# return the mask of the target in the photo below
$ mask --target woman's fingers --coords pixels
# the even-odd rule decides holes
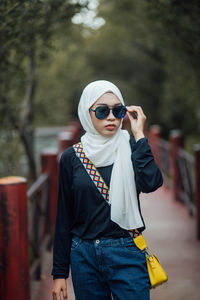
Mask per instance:
[[[137,119],[141,119],[146,120],[146,117],[141,107],[139,106],[126,106],[127,111],[129,112],[129,117],[130,115],[132,119],[134,117],[130,114],[132,113],[135,113],[137,117]]]
[[[54,291],[52,292],[53,300],[60,300],[59,295],[60,297],[60,293],[58,291]]]
[[[127,108],[128,112],[132,113],[130,112],[136,112],[138,114],[143,116],[144,117],[145,117],[144,113],[141,107],[139,106],[135,106],[131,105],[133,106],[126,106],[126,110]]]
[[[146,119],[146,117],[141,106],[138,106],[139,111],[140,110],[142,117]]]
[[[136,106],[130,105],[132,106],[126,106],[127,112],[127,114],[129,118],[131,124],[131,128],[136,140],[137,140],[142,137],[144,137],[144,126],[146,119],[146,117],[141,107],[140,106]],[[137,117],[136,120],[133,116],[132,113],[135,113]]]
[[[63,287],[63,296],[64,300],[68,299],[67,294],[67,290],[66,285],[64,289]]]
[[[66,300],[68,299],[67,294],[67,285],[65,279],[56,279],[55,278],[53,287],[52,292],[52,296],[53,300],[61,300],[61,293],[63,294],[63,298],[62,299]]]

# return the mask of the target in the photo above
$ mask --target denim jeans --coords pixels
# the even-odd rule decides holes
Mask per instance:
[[[150,300],[150,285],[148,272],[146,262],[145,252],[138,249],[135,245],[131,237],[119,238],[101,238],[94,240],[84,240],[74,236],[72,242],[70,258],[72,279],[76,300]]]

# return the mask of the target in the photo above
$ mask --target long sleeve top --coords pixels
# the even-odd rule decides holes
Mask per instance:
[[[79,158],[77,157],[73,147],[69,147],[62,154],[59,165],[59,184],[55,231],[53,247],[53,266],[51,274],[53,279],[60,278],[67,278],[69,273],[70,259],[70,253],[72,236],[75,235],[83,239],[95,239],[101,237],[119,237],[130,236],[127,230],[123,229],[117,224],[110,219],[110,205],[104,199],[87,173]],[[131,155],[131,159],[134,169],[136,186],[138,198],[139,209],[143,223],[143,227],[139,228],[140,232],[145,229],[145,224],[141,213],[139,197],[140,192],[148,193],[154,191],[162,185],[163,181],[162,175],[154,160],[147,138],[142,138],[136,142],[133,136],[130,139]],[[112,169],[113,165],[103,167],[98,167],[97,169],[103,178],[109,188]]]

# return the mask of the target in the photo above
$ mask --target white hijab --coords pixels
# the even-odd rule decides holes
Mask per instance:
[[[82,93],[78,107],[78,115],[81,123],[86,133],[81,138],[81,140],[85,154],[93,163],[97,167],[101,167],[110,165],[114,163],[111,175],[109,194],[109,203],[111,206],[111,220],[118,224],[121,227],[125,229],[135,229],[143,226],[143,222],[139,211],[135,181],[134,171],[131,159],[131,150],[129,142],[130,136],[127,130],[121,130],[122,122],[116,133],[111,137],[105,137],[98,133],[94,127],[90,116],[89,109],[103,94],[110,91],[114,93],[119,99],[124,106],[124,101],[120,91],[113,83],[103,80],[99,80],[90,83],[85,88]]]

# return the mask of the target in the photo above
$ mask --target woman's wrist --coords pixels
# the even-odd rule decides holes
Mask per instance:
[[[145,137],[144,133],[142,132],[136,132],[138,133],[133,133],[134,135],[134,139],[135,137],[136,142],[140,139]]]
[[[68,278],[64,277],[53,277],[54,282],[56,280],[66,280]]]

